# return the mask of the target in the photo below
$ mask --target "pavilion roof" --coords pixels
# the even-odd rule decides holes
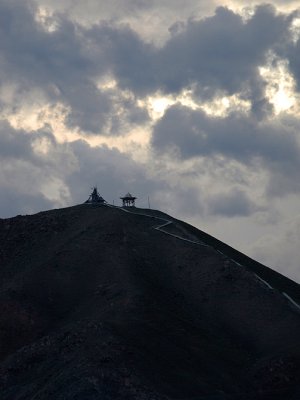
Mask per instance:
[[[136,199],[136,197],[132,196],[131,193],[128,192],[125,196],[121,197],[121,199]]]

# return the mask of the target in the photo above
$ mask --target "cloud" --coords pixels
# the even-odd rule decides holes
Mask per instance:
[[[170,69],[166,69],[164,78],[166,90],[171,92],[180,90],[196,82],[199,87],[199,91],[204,97],[211,96],[218,90],[226,90],[229,94],[240,92],[242,83],[250,79],[254,79],[257,74],[256,68],[258,64],[263,64],[267,49],[274,43],[282,28],[282,24],[277,21],[272,10],[266,8],[265,15],[266,19],[272,19],[273,26],[272,30],[274,35],[272,39],[264,32],[259,41],[253,40],[259,36],[262,28],[258,22],[262,9],[258,9],[250,21],[244,24],[241,16],[224,7],[220,7],[216,11],[214,16],[198,21],[191,20],[186,25],[185,29],[170,39],[161,51],[162,65],[169,64]]]
[[[1,192],[2,194],[0,198],[0,218],[7,218],[12,217],[16,215],[22,215],[35,213],[39,211],[42,211],[53,208],[53,202],[46,198],[43,194],[39,193],[29,193],[22,190],[18,190],[18,188],[9,186],[1,185]]]
[[[57,16],[59,28],[53,32],[49,33],[40,26],[35,19],[35,11],[29,2],[4,1],[0,2],[1,28],[0,52],[1,56],[1,80],[16,85],[18,89],[18,95],[23,98],[28,91],[39,88],[51,103],[62,102],[71,107],[70,120],[85,129],[94,131],[96,120],[99,126],[103,125],[103,114],[108,111],[109,100],[94,88],[88,79],[95,70],[92,61],[87,54],[82,54],[82,43],[76,31],[76,26],[61,16]],[[89,106],[89,116],[85,115]],[[93,120],[89,125],[86,120]]]
[[[223,193],[219,193],[214,195],[209,198],[208,203],[208,207],[210,215],[223,216],[230,218],[240,216],[248,217],[261,209],[248,197],[246,193],[241,190],[237,188],[234,188],[229,191],[231,192]]]
[[[137,205],[141,207],[148,207],[147,197],[151,196],[152,206],[159,209],[178,210],[184,206],[188,215],[202,212],[200,199],[196,188],[186,188],[182,183],[174,185],[176,177],[168,180],[165,169],[149,172],[147,164],[136,162],[129,155],[122,153],[115,148],[110,149],[106,145],[91,147],[85,140],[77,140],[71,143],[58,143],[55,139],[53,133],[50,128],[29,132],[15,129],[3,120],[0,125],[0,186],[2,190],[0,205],[0,217],[9,217],[19,213],[26,214],[52,208],[83,203],[89,195],[92,186],[97,185],[104,198],[111,203],[120,204],[120,197],[129,191],[138,197]]]
[[[7,121],[0,121],[0,156],[3,160],[12,158],[17,159],[21,159],[31,156],[32,152],[29,137],[24,134],[24,131],[16,131],[9,125]]]
[[[66,121],[71,129],[78,128],[85,133],[100,133],[106,135],[121,134],[115,131],[116,126],[122,126],[115,102],[121,90],[131,92],[134,100],[130,103],[122,102],[126,111],[122,115],[130,124],[134,121],[140,124],[145,123],[148,118],[147,112],[137,105],[137,98],[142,98],[159,91],[169,94],[179,94],[183,89],[190,88],[198,99],[210,99],[222,93],[230,95],[237,93],[245,99],[251,99],[253,113],[260,119],[272,109],[265,96],[264,82],[259,74],[258,67],[265,63],[269,52],[287,34],[292,19],[282,14],[277,14],[271,6],[258,6],[252,18],[244,22],[240,15],[224,7],[219,7],[213,16],[199,20],[193,19],[187,21],[177,33],[173,34],[161,48],[145,41],[128,26],[105,22],[85,27],[71,20],[64,14],[55,13],[50,17],[56,27],[49,31],[36,19],[37,11],[32,2],[24,2],[1,0],[0,5],[1,24],[0,29],[1,36],[0,43],[1,69],[0,82],[17,86],[14,110],[32,89],[40,90],[41,101],[52,104],[63,103],[69,111]],[[116,87],[109,90],[103,90],[98,83],[108,75],[116,79]],[[134,6],[145,7],[144,3],[137,2]],[[120,124],[111,123],[118,120]]]
[[[204,215],[204,200],[200,188],[195,185],[184,185],[184,176],[181,183],[179,179],[179,175],[178,173],[176,183],[171,179],[151,193],[151,204],[155,209],[159,209],[168,213],[170,213],[174,216],[181,214],[186,219],[193,217],[194,219]],[[164,175],[167,171],[160,171],[160,176]]]
[[[21,4],[17,1],[10,1],[2,0],[0,3],[1,27],[0,51],[1,61],[0,84],[4,82],[6,86],[12,85],[15,89],[14,103],[6,105],[16,112],[22,105],[22,101],[34,90],[40,90],[40,102],[48,104],[64,104],[69,111],[66,121],[70,128],[79,128],[83,133],[121,134],[110,129],[117,124],[112,124],[111,120],[118,120],[119,111],[115,106],[115,100],[118,95],[118,90],[102,90],[98,85],[98,81],[112,71],[113,66],[107,63],[113,61],[109,51],[105,47],[105,41],[112,29],[105,26],[87,30],[60,14],[54,14],[53,19],[56,23],[56,29],[50,32],[44,29],[42,25],[38,23],[35,17],[36,11],[31,3],[25,1]],[[124,100],[117,102],[119,107],[127,108],[121,116],[131,122],[144,123],[149,116],[133,101],[129,102]],[[121,41],[123,33],[121,29],[118,36]],[[97,37],[101,37],[101,42],[97,43]],[[134,46],[134,42],[129,40],[130,44]],[[95,30],[97,35],[92,36]],[[124,43],[120,45],[120,52],[122,47]]]
[[[296,119],[275,119],[264,121],[258,121],[245,114],[232,113],[225,117],[213,117],[200,110],[195,110],[179,105],[174,105],[168,109],[164,115],[155,125],[151,142],[154,152],[160,157],[164,156],[174,164],[193,163],[195,174],[199,167],[199,184],[205,196],[201,200],[202,206],[208,215],[217,215],[232,218],[240,216],[249,217],[264,210],[270,212],[276,198],[288,198],[289,194],[300,193],[300,186],[298,176],[300,165],[300,148],[298,134],[300,122]]]
[[[75,157],[78,161],[78,168],[66,177],[66,183],[70,190],[72,201],[76,203],[82,202],[89,193],[91,186],[98,185],[101,192],[104,198],[111,203],[115,200],[115,205],[120,203],[119,197],[123,195],[129,191],[138,197],[138,204],[142,207],[147,207],[147,196],[162,187],[163,183],[148,176],[145,166],[132,160],[128,155],[122,153],[116,149],[110,149],[105,146],[97,147],[91,147],[84,141],[80,140],[70,144],[70,148]]]
[[[169,152],[175,148],[182,159],[212,156],[220,154],[226,157],[231,158],[250,165],[257,158],[269,166],[279,164],[288,169],[291,164],[295,167],[299,167],[300,159],[300,151],[294,131],[272,122],[259,123],[248,116],[233,113],[226,117],[213,117],[200,110],[195,110],[179,105],[174,105],[168,109],[164,116],[158,121],[154,129],[152,144],[157,152]]]
[[[75,20],[87,26],[106,20],[129,25],[137,32],[148,41],[154,41],[160,46],[168,35],[168,27],[178,20],[178,15],[182,19],[186,19],[194,15],[205,15],[213,13],[215,6],[215,0],[208,2],[204,0],[199,0],[196,5],[194,0],[185,0],[183,5],[182,0],[172,0],[171,5],[169,0],[143,0],[139,1],[135,0],[112,0],[109,2],[94,0],[88,0],[88,7],[84,3],[73,0],[39,0],[38,2],[41,6],[51,10],[59,10],[67,14],[71,20]]]
[[[300,216],[296,215],[292,221],[281,221],[280,227],[276,231],[276,235],[272,235],[270,234],[260,238],[257,242],[252,245],[251,252],[256,259],[273,267],[275,267],[278,271],[296,281],[300,282],[299,270],[300,266],[299,259],[299,246],[300,224]]]
[[[145,166],[132,160],[130,156],[122,153],[116,149],[110,149],[106,146],[91,147],[88,143],[82,140],[78,140],[71,143],[58,143],[55,139],[53,133],[50,128],[32,132],[14,129],[5,121],[1,121],[0,126],[0,185],[1,189],[0,216],[5,217],[23,213],[30,213],[50,208],[76,204],[84,202],[89,194],[92,185],[98,185],[102,194],[107,201],[119,203],[119,197],[131,190],[138,198],[138,202],[141,207],[147,207],[147,197],[150,193],[154,193],[167,185],[159,179],[154,179],[149,175]]]
[[[0,121],[0,185],[1,189],[0,210],[1,217],[7,217],[22,213],[30,213],[39,211],[56,206],[62,206],[66,201],[68,196],[63,189],[63,174],[72,171],[72,158],[68,153],[65,145],[58,145],[55,140],[51,131],[44,129],[34,132],[27,132],[23,130],[17,130],[11,127],[7,121]]]
[[[106,24],[98,24],[85,31],[86,38],[95,46],[97,46],[103,51],[103,55],[106,59],[106,65],[112,74],[116,77],[118,84],[122,89],[129,90],[136,94],[141,96],[151,92],[157,90],[156,75],[156,65],[157,49],[151,44],[145,42],[140,38],[138,34],[128,27],[120,26],[122,27]]]
[[[59,9],[62,11],[68,12],[72,16],[81,16],[82,19],[86,18],[94,20],[97,19],[114,19],[118,17],[122,17],[138,13],[144,10],[148,10],[154,7],[158,3],[154,0],[126,0],[125,2],[122,0],[113,0],[109,2],[100,2],[96,0],[89,0],[88,7],[80,2],[72,0],[39,0],[39,4],[48,8],[56,10]]]
[[[242,94],[243,98],[251,100],[253,113],[260,118],[272,109],[265,96],[265,84],[259,73],[258,67],[266,63],[269,53],[280,40],[287,34],[291,21],[288,17],[282,14],[277,14],[272,6],[258,6],[252,18],[245,22],[240,15],[224,7],[220,7],[216,9],[215,15],[199,20],[189,20],[181,26],[179,32],[172,35],[161,48],[156,48],[152,44],[146,43],[134,32],[128,28],[104,27],[98,26],[89,31],[90,37],[98,39],[98,43],[103,42],[103,38],[108,41],[107,54],[112,69],[121,87],[129,89],[141,97],[159,90],[167,94],[179,94],[183,89],[191,88],[195,96],[203,100],[211,99],[221,93],[229,95],[236,94]]]
[[[296,83],[296,90],[300,93],[300,36],[298,32],[298,39],[295,41],[291,40],[292,32],[290,32],[290,35],[285,37],[282,41],[278,43],[276,50],[276,54],[281,58],[288,60],[288,67],[294,78]],[[298,16],[298,20],[299,22],[300,11],[299,9],[297,15],[295,12],[295,17]]]

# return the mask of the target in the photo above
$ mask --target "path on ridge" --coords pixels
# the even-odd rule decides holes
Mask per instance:
[[[112,208],[116,208],[124,212],[135,215],[143,216],[154,219],[159,220],[164,222],[160,225],[156,226],[152,226],[152,228],[165,234],[173,237],[180,240],[194,244],[211,248],[237,265],[244,268],[244,266],[239,263],[235,260],[229,257],[225,254],[219,250],[210,245],[204,243],[200,241],[191,240],[175,234],[168,232],[161,228],[164,228],[172,224],[177,228],[179,227],[174,224],[174,221],[160,217],[143,213],[136,212],[128,210],[128,208],[125,208],[108,204],[105,205]],[[288,295],[284,292],[280,292],[283,297],[289,302],[292,307],[296,312],[300,312],[300,305]],[[272,286],[258,275],[253,272],[253,274],[260,283],[264,285],[267,290],[275,290]]]

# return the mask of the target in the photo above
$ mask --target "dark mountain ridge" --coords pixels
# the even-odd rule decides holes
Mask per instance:
[[[300,290],[298,284],[246,256],[198,229],[158,211],[87,204],[68,208],[48,211],[29,216],[20,216],[0,221],[0,386],[1,400],[52,399],[158,399],[278,399],[295,400],[300,397],[299,379],[300,371]]]

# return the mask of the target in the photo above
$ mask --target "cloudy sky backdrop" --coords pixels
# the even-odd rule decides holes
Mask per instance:
[[[151,0],[0,0],[0,218],[81,203],[87,199],[92,185],[98,185],[105,200],[117,203],[119,196],[130,190],[138,199],[138,206],[146,208],[148,195],[152,206],[189,222],[275,269],[300,282],[299,242],[300,224],[300,1],[274,0],[267,4],[261,1]]]

